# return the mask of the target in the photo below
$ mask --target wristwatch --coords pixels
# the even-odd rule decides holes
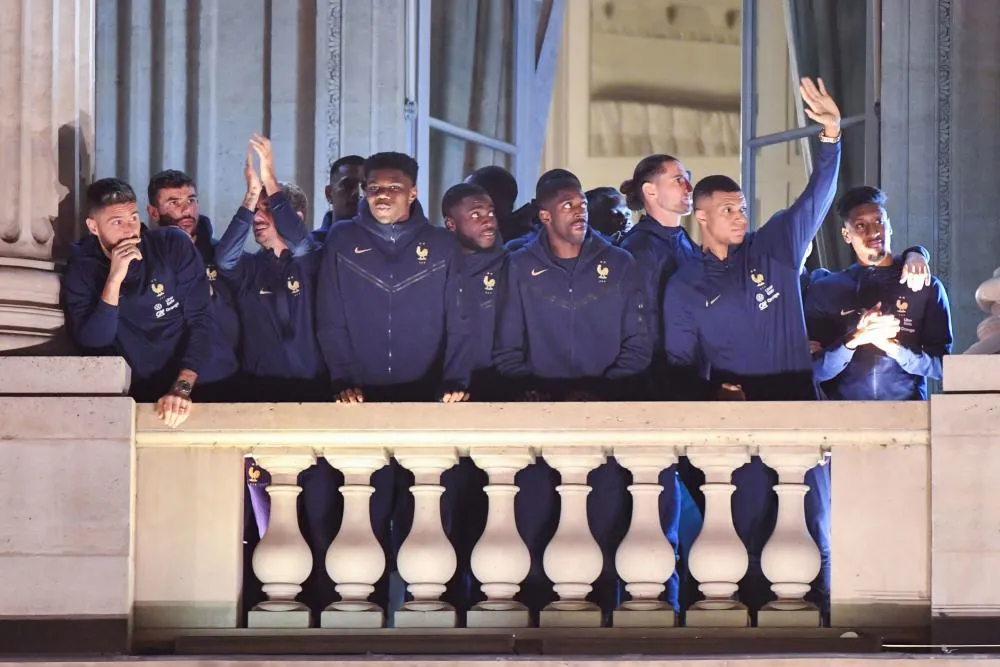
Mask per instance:
[[[819,140],[824,143],[832,143],[830,144],[838,143],[841,139],[842,135],[842,131],[838,133],[836,137],[828,137],[823,130],[818,136]]]
[[[171,388],[170,394],[178,396],[189,400],[193,388],[192,384],[185,380],[177,380]]]

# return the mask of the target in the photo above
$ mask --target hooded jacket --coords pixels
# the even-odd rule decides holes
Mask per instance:
[[[321,253],[319,247],[296,255],[288,248],[278,256],[270,250],[262,249],[252,254],[242,251],[253,225],[254,213],[240,206],[216,247],[216,262],[223,277],[232,287],[245,334],[240,355],[242,370],[251,377],[311,380],[324,376],[326,371],[316,337],[314,304]],[[283,193],[279,192],[269,197],[270,208],[278,233],[284,238],[305,235],[305,226]]]
[[[835,197],[842,145],[821,142],[814,170],[801,196],[787,209],[777,213],[761,228],[748,232],[741,244],[730,247],[726,259],[721,260],[711,253],[702,253],[695,260],[684,264],[667,284],[662,312],[667,364],[685,370],[677,375],[691,380],[690,398],[702,398],[722,383],[741,384],[749,400],[790,400],[817,396],[812,381],[810,353],[802,309],[800,277],[802,262],[809,244],[823,222]]]
[[[498,371],[506,378],[516,381],[525,389],[533,388],[557,392],[579,388],[610,397],[648,367],[653,350],[647,323],[643,290],[634,259],[625,251],[615,247],[601,235],[589,231],[571,271],[553,256],[546,233],[541,233],[524,248],[511,255],[501,289],[499,318],[493,359]]]
[[[897,258],[890,266],[882,267],[855,265],[816,281],[810,287],[805,306],[810,338],[823,344],[824,348],[814,361],[815,376],[829,398],[840,400],[921,400],[927,398],[926,378],[941,379],[943,357],[950,353],[953,341],[949,301],[943,285],[935,276],[929,287],[915,293],[899,283],[904,259]],[[899,348],[890,355],[873,345],[862,345],[852,350],[844,344],[855,331],[863,311],[882,303],[881,312],[894,315],[900,320]]]
[[[62,298],[69,330],[74,341],[88,353],[122,355],[132,368],[133,387],[147,386],[151,394],[165,394],[181,369],[190,369],[198,374],[198,384],[212,383],[232,376],[237,370],[236,359],[231,345],[223,334],[212,311],[210,291],[204,265],[188,235],[179,229],[168,227],[142,232],[139,248],[143,259],[131,263],[121,289],[119,306],[112,306],[100,299],[111,266],[95,235],[90,235],[73,245],[62,285]]]
[[[374,219],[366,202],[362,200],[357,218],[333,224],[328,234],[319,275],[316,310],[318,338],[335,392],[350,387],[387,387],[416,384],[451,390],[468,388],[469,378],[468,355],[462,353],[469,325],[463,321],[461,302],[461,260],[459,248],[451,233],[428,222],[418,201],[413,204],[407,221],[384,225]]]

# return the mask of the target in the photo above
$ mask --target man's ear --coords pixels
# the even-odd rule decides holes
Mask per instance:
[[[537,214],[538,219],[543,225],[548,226],[552,222],[551,214],[547,210],[539,208]]]
[[[842,226],[841,231],[841,235],[845,243],[849,245],[851,244],[851,240],[849,231],[846,226]]]
[[[325,196],[326,199],[328,203],[332,204],[332,189],[330,185],[326,185],[324,190]]]
[[[147,205],[147,212],[151,220],[158,223],[160,219],[160,215],[158,209],[151,205]]]
[[[641,185],[641,192],[645,199],[654,199],[656,186],[652,183],[647,181]]]
[[[703,229],[707,224],[707,216],[704,210],[694,209],[694,216],[698,223]]]
[[[416,186],[415,186],[410,189],[408,200],[409,204],[411,205],[416,201],[418,194]]]
[[[87,227],[91,234],[98,236],[98,225],[96,220],[91,217],[87,217],[85,222]]]
[[[444,216],[444,226],[448,231],[455,232],[456,228],[455,220],[448,216]]]

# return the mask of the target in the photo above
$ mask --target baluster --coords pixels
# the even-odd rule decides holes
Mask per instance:
[[[404,604],[395,614],[395,627],[453,627],[457,624],[455,610],[446,602],[440,599],[457,567],[456,553],[443,530],[441,507],[441,497],[445,489],[440,483],[442,473],[457,463],[457,452],[453,447],[431,450],[399,450],[395,456],[400,465],[413,472],[416,482],[410,489],[414,498],[414,515],[411,529],[401,546],[397,558],[397,567],[413,600]]]
[[[627,488],[633,497],[631,522],[627,533],[617,550],[615,561],[617,572],[626,583],[626,591],[632,597],[613,612],[614,627],[673,627],[676,622],[674,611],[667,603],[658,599],[665,589],[665,582],[672,576],[676,566],[676,556],[673,546],[666,537],[661,525],[658,500],[663,488],[658,482],[660,472],[677,462],[677,457],[673,448],[659,447],[629,447],[615,453],[617,461],[632,473],[634,483]]]
[[[559,522],[556,532],[544,553],[543,566],[546,576],[554,582],[554,590],[560,598],[541,611],[539,624],[544,627],[601,627],[601,609],[585,599],[592,589],[591,585],[601,573],[603,562],[602,552],[589,527],[586,501],[591,488],[587,483],[587,474],[606,460],[601,447],[583,447],[551,447],[542,452],[545,460],[560,473],[562,483],[556,489],[560,496],[561,506]]]
[[[370,511],[371,499],[376,490],[370,483],[371,475],[388,463],[388,457],[384,450],[360,450],[328,449],[323,453],[329,464],[343,473],[345,482],[340,491],[344,499],[343,516],[340,529],[327,551],[325,562],[326,571],[336,585],[335,589],[341,599],[328,605],[321,617],[321,628],[378,628],[384,625],[384,615],[381,607],[368,599],[385,569],[386,559],[383,550],[372,529]]]
[[[699,589],[705,597],[686,611],[686,625],[692,627],[746,627],[749,622],[747,607],[733,598],[738,589],[738,583],[748,570],[749,560],[746,548],[736,532],[733,520],[731,501],[736,487],[731,482],[733,472],[751,459],[745,446],[716,446],[707,447],[690,447],[687,452],[691,462],[705,473],[706,482],[701,488],[705,497],[705,515],[702,529],[692,546],[689,558],[690,574],[699,582]]]
[[[315,456],[310,452],[296,451],[272,452],[265,450],[252,453],[258,464],[271,474],[271,484],[265,488],[271,499],[270,519],[267,531],[255,549],[252,558],[253,571],[263,585],[262,589],[269,599],[255,606],[248,616],[248,627],[253,628],[306,628],[310,626],[310,611],[305,605],[295,599],[302,589],[301,585],[309,575],[313,566],[312,554],[299,528],[297,513],[297,498],[302,489],[297,484],[297,475],[315,463]]]
[[[820,611],[815,605],[802,599],[808,592],[821,567],[820,551],[807,529],[805,514],[804,499],[810,488],[805,484],[805,476],[808,470],[821,462],[822,454],[819,448],[814,446],[795,447],[761,447],[760,456],[764,462],[778,473],[779,483],[774,488],[778,498],[778,511],[775,529],[762,552],[762,569],[778,599],[767,604],[758,613],[758,627],[817,627],[820,623]]]
[[[514,505],[515,497],[519,490],[514,481],[516,473],[534,461],[534,454],[528,449],[498,453],[473,450],[469,453],[476,465],[488,473],[490,482],[484,489],[489,499],[487,523],[483,534],[474,548],[471,559],[472,573],[481,583],[481,589],[488,598],[467,612],[467,627],[529,627],[531,614],[524,605],[513,599],[530,569],[530,553],[517,530]]]

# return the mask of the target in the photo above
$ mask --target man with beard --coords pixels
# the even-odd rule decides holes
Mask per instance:
[[[467,323],[463,321],[460,297],[461,259],[458,245],[449,231],[430,225],[416,196],[417,163],[408,155],[388,151],[370,156],[364,164],[365,197],[355,218],[331,226],[323,252],[316,303],[317,337],[329,372],[333,399],[338,403],[442,401],[448,403],[468,400],[469,373],[466,345]],[[376,490],[372,506],[372,524],[386,554],[390,573],[394,568],[395,556],[412,519],[412,498],[408,490],[414,476],[393,461],[371,477]],[[388,600],[385,576],[376,587],[375,599],[384,606]]]
[[[144,232],[140,223],[135,193],[129,185],[116,178],[96,180],[87,190],[87,226],[91,234],[73,246],[61,288],[68,329],[74,341],[89,354],[121,354],[132,368],[131,395],[139,402],[156,401],[157,412],[167,425],[176,427],[190,415],[192,399],[226,398],[227,382],[237,371],[236,357],[211,313],[209,287],[203,264],[189,236],[171,226]]]
[[[637,387],[635,381],[648,367],[652,352],[641,285],[634,259],[625,251],[614,247],[606,238],[589,230],[587,204],[579,179],[566,170],[554,170],[540,177],[535,199],[543,229],[527,246],[510,255],[501,287],[494,362],[501,375],[511,384],[512,392],[529,400],[629,400]],[[593,490],[588,500],[590,526],[604,554],[604,568],[591,595],[607,615],[616,607],[621,593],[613,557],[628,525],[625,488],[628,475],[613,459],[589,474]],[[551,468],[541,462],[522,470],[518,477],[523,492],[517,496],[518,525],[532,554],[532,571],[525,580],[521,600],[537,607],[551,598],[551,587],[538,567],[558,519]]]
[[[326,371],[315,333],[314,299],[320,254],[308,237],[305,222],[307,200],[301,189],[291,184],[279,184],[275,176],[271,142],[265,137],[256,134],[251,140],[244,171],[247,187],[245,198],[216,247],[216,263],[223,278],[232,286],[244,335],[240,355],[241,366],[253,400],[299,402],[328,399]],[[243,249],[251,229],[261,250],[253,254],[245,253]],[[259,158],[260,174],[253,168],[253,153]]]
[[[330,208],[324,216],[320,228],[312,232],[312,239],[320,245],[324,243],[330,228],[335,222],[352,219],[357,215],[359,203],[363,197],[363,185],[364,177],[363,170],[364,158],[357,155],[349,155],[340,158],[333,162],[330,168],[329,182],[325,189],[325,195]]]
[[[815,377],[829,398],[840,400],[923,400],[927,398],[926,378],[941,379],[943,356],[950,353],[953,340],[948,296],[941,282],[928,274],[930,288],[916,293],[903,283],[904,260],[893,256],[891,250],[892,228],[885,206],[886,196],[878,188],[863,186],[849,190],[839,201],[837,211],[843,222],[842,237],[855,251],[857,263],[847,269],[817,280],[811,285],[805,301],[805,312],[811,340],[818,340],[823,347],[814,360]]]
[[[147,212],[151,219],[161,227],[174,226],[185,232],[193,241],[204,263],[210,287],[212,308],[219,325],[234,347],[239,345],[240,334],[238,319],[232,296],[227,285],[218,280],[218,268],[215,263],[215,245],[213,225],[209,217],[200,215],[196,183],[189,175],[177,170],[166,170],[153,175],[147,187],[148,202]]]

